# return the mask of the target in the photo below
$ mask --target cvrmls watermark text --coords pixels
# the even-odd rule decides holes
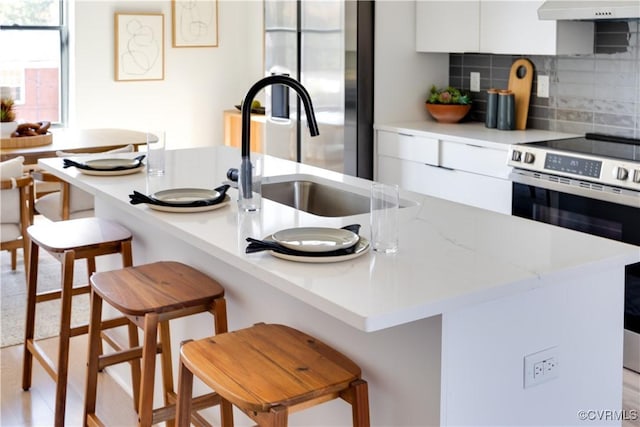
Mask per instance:
[[[640,419],[640,415],[638,410],[582,410],[578,411],[578,419],[584,421],[635,421]]]

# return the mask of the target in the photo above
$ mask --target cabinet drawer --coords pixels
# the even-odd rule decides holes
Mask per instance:
[[[441,141],[441,152],[440,163],[443,167],[470,172],[500,178],[507,179],[511,170],[507,163],[508,151],[448,141]]]
[[[439,143],[438,139],[422,137],[415,135],[382,131],[377,131],[377,154],[381,155],[434,165],[438,165],[439,157]]]

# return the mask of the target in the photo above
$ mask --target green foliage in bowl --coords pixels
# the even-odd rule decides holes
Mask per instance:
[[[15,119],[14,103],[13,99],[9,98],[2,98],[0,101],[0,122],[13,122]]]
[[[471,99],[469,94],[451,86],[443,89],[438,89],[434,84],[431,88],[428,99],[427,99],[426,103],[433,104],[451,104],[466,105],[471,104]]]

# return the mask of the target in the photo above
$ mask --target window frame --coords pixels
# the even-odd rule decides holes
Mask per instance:
[[[66,127],[69,119],[69,96],[70,84],[69,79],[70,71],[69,58],[70,56],[68,19],[69,15],[68,0],[59,0],[59,25],[23,25],[19,24],[7,25],[0,25],[0,31],[56,31],[59,33],[60,47],[60,79],[59,83],[60,99],[60,122],[51,124],[55,127]]]

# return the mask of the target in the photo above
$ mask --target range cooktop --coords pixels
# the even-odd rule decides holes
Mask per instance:
[[[640,140],[607,135],[593,134],[587,134],[583,137],[579,137],[557,140],[552,140],[514,145],[510,146],[508,164],[517,169],[593,182],[600,184],[640,191]]]
[[[587,134],[583,137],[580,137],[556,140],[533,142],[525,145],[539,146],[561,151],[565,151],[617,159],[636,161],[640,162],[640,139],[636,139],[597,134]]]

